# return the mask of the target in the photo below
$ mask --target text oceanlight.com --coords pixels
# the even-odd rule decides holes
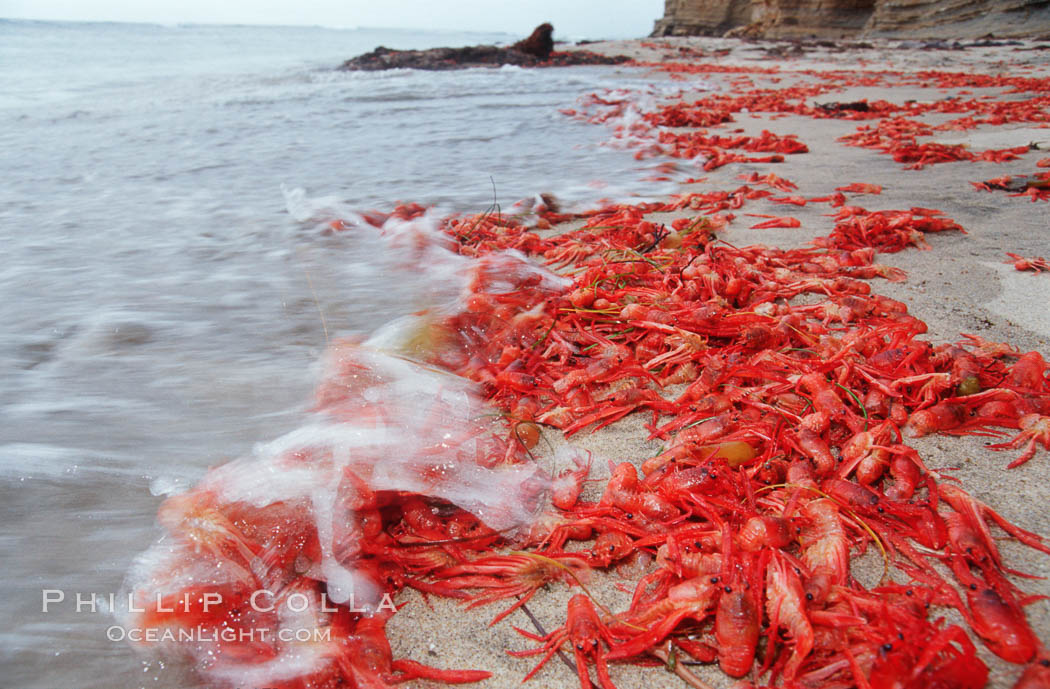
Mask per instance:
[[[314,642],[331,640],[331,627],[293,629],[289,628],[242,628],[244,629],[195,627],[173,629],[169,627],[161,628],[128,628],[117,625],[112,625],[106,629],[106,637],[111,641],[129,641],[137,643],[189,643],[208,642],[269,643],[275,640],[283,642]]]

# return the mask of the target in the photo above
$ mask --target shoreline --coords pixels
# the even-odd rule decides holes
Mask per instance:
[[[797,184],[800,196],[819,196],[850,182],[871,182],[884,187],[880,196],[851,197],[851,201],[873,210],[920,206],[938,209],[961,224],[969,234],[929,234],[930,252],[911,247],[899,253],[878,255],[878,261],[907,271],[906,283],[871,280],[873,291],[904,302],[930,329],[922,338],[935,343],[955,342],[964,332],[1050,355],[1050,323],[1044,305],[1050,302],[1050,276],[1018,272],[1003,262],[1005,250],[1029,256],[1046,251],[1045,225],[1037,220],[1047,206],[1001,193],[979,192],[969,184],[1001,175],[1031,172],[1043,152],[1035,151],[1009,163],[947,163],[909,171],[888,156],[835,142],[863,122],[742,114],[732,123],[710,128],[712,134],[758,135],[764,128],[778,134],[797,134],[810,153],[786,156],[783,164],[735,163],[703,174],[707,183],[683,185],[682,192],[736,188],[739,173],[774,173]],[[877,41],[872,48],[842,52],[820,47],[799,57],[778,57],[763,46],[792,42],[697,38],[666,38],[587,43],[586,50],[629,55],[644,62],[705,55],[700,61],[720,67],[778,68],[776,75],[749,75],[758,84],[764,79],[812,78],[794,72],[811,69],[990,71],[1002,71],[1013,56],[1038,56],[1038,51],[1013,51],[1014,46],[991,46],[958,51],[924,51],[904,41]],[[489,669],[495,675],[476,687],[517,687],[534,663],[509,657],[506,651],[535,647],[511,626],[536,631],[520,611],[490,629],[487,622],[502,608],[494,605],[467,611],[457,602],[431,597],[429,604],[411,589],[400,598],[409,603],[387,626],[395,655],[451,668]],[[1005,466],[1015,454],[989,451],[983,437],[936,435],[911,440],[931,469],[951,468],[967,489],[1022,528],[1050,537],[1050,515],[1032,506],[1050,504],[1050,485],[1045,481],[1047,453],[1041,448],[1029,463],[1007,472]],[[750,230],[748,218],[740,217],[718,236],[737,246],[759,243],[785,247],[801,245],[832,230],[825,206],[784,209],[761,199],[748,205],[747,212],[795,216],[802,221],[802,229]],[[608,477],[607,461],[637,460],[657,453],[661,443],[647,440],[643,413],[636,413],[597,433],[581,432],[571,442],[595,453],[593,478]],[[937,140],[971,143],[975,149],[1024,145],[1034,140],[1050,141],[1050,130],[1034,124],[938,133]],[[578,589],[555,584],[528,603],[548,632],[564,620],[565,603]],[[952,95],[951,90],[901,90],[875,86],[854,88],[822,100],[901,100],[925,96],[928,101]],[[624,609],[631,598],[620,586],[632,587],[637,574],[623,577],[613,573],[595,577],[588,587],[610,609]],[[1000,543],[1009,566],[1050,579],[1050,558],[1012,542]],[[612,679],[622,688],[655,681],[672,686],[687,686],[658,668],[612,665]],[[1022,669],[993,657],[978,641],[978,653],[990,665],[989,688],[1011,687]],[[554,658],[531,680],[532,686],[578,687],[576,675]],[[1050,628],[1050,606],[1043,600],[1026,608],[1029,624],[1044,640]],[[710,666],[691,669],[714,687],[727,687],[736,682]],[[871,550],[853,563],[857,577],[870,576],[880,559]],[[696,76],[725,88],[743,74],[715,72]],[[1024,588],[1032,594],[1050,595],[1047,580],[1024,582]],[[545,429],[544,434],[556,448],[565,443],[556,429]],[[587,487],[582,499],[597,500],[603,481]],[[663,223],[693,214],[684,212],[651,218]],[[1050,66],[1031,70],[1031,76],[1050,77]],[[687,85],[657,73],[657,83]],[[680,99],[687,102],[705,94],[693,91]]]

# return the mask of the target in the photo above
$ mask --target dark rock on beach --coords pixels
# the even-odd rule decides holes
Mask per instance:
[[[477,67],[498,67],[506,64],[527,67],[540,67],[620,64],[631,60],[625,56],[607,56],[587,51],[576,50],[567,52],[554,51],[553,28],[548,22],[537,27],[529,37],[508,47],[489,45],[480,45],[457,48],[436,48],[425,50],[395,50],[380,46],[371,52],[353,58],[341,64],[340,69],[354,71],[374,71],[398,68],[432,70],[447,70]]]
[[[549,23],[543,23],[535,28],[530,36],[523,40],[518,42],[511,46],[512,49],[534,56],[540,59],[548,59],[553,51],[554,46],[553,35],[553,26]]]

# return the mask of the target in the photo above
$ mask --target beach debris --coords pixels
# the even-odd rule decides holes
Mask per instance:
[[[1036,173],[1030,176],[1024,175],[1006,175],[981,182],[970,182],[976,189],[982,191],[988,191],[999,190],[1013,192],[1010,196],[1028,196],[1032,202],[1050,200],[1050,171]],[[1041,168],[1048,165],[1040,165]]]
[[[871,108],[866,100],[860,100],[851,102],[835,102],[817,103],[815,106],[829,113],[837,113],[845,111],[862,112],[868,112]]]

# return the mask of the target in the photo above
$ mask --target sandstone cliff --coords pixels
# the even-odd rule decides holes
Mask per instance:
[[[783,38],[866,36],[951,38],[974,38],[992,34],[998,37],[1033,36],[1050,36],[1050,0],[665,0],[665,16],[656,22],[652,36],[685,35],[744,35]]]

